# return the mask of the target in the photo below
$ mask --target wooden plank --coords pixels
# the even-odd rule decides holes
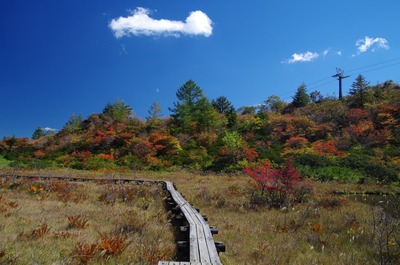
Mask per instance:
[[[219,258],[217,249],[216,249],[214,240],[208,225],[200,214],[191,206],[192,210],[192,218],[196,220],[197,225],[198,237],[200,241],[201,239],[202,245],[201,243],[199,250],[201,258],[202,256],[201,262],[204,263],[221,264]]]
[[[222,264],[219,258],[217,249],[216,249],[214,240],[210,229],[207,223],[197,210],[186,201],[178,191],[177,192],[172,183],[166,181],[166,188],[170,191],[171,195],[175,201],[180,207],[182,212],[185,216],[189,224],[189,244],[190,264],[215,264],[217,265]]]

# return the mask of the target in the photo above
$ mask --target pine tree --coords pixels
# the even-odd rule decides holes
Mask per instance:
[[[173,123],[175,128],[173,128],[175,132],[182,132],[192,134],[195,132],[207,131],[215,126],[217,121],[217,115],[212,105],[204,95],[202,89],[193,82],[195,81],[189,80],[182,86],[178,90],[176,94],[178,101],[173,103],[174,107],[168,109],[172,112]]]
[[[35,140],[40,138],[46,136],[46,134],[44,130],[40,127],[38,127],[34,132],[32,136],[32,139]]]
[[[364,76],[360,74],[356,77],[356,78],[351,87],[349,91],[349,94],[355,97],[355,102],[358,108],[359,107],[363,107],[364,105],[364,99],[365,93],[369,85],[369,82],[367,82]]]
[[[305,84],[301,84],[303,85],[299,86],[295,95],[293,98],[292,105],[296,108],[303,107],[309,104],[310,100],[310,98],[308,94],[307,95],[307,90]]]
[[[148,129],[150,132],[156,130],[160,129],[160,128],[162,124],[161,116],[163,115],[162,112],[161,108],[157,101],[151,105],[149,110],[148,112],[150,116],[146,117],[146,121]]]
[[[83,118],[81,114],[77,115],[74,114],[76,113],[73,113],[70,118],[69,121],[68,120],[64,126],[64,129],[69,132],[75,132],[79,130],[80,130],[82,122],[83,122]]]
[[[124,101],[118,99],[112,104],[108,103],[104,109],[103,110],[103,114],[108,116],[114,120],[114,121],[121,122],[128,120],[128,119],[133,113],[132,108],[125,103]]]

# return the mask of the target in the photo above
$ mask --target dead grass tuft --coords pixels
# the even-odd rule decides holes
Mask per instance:
[[[83,217],[79,214],[78,215],[70,216],[67,217],[68,221],[68,227],[66,228],[79,228],[83,229],[88,227],[89,225],[89,223],[87,219]]]

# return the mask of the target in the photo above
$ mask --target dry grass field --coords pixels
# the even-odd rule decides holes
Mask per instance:
[[[172,228],[168,222],[165,209],[163,205],[161,187],[155,186],[128,184],[121,185],[106,183],[74,183],[59,181],[17,180],[0,180],[0,264],[154,264],[160,260],[172,260],[176,252]]]
[[[270,209],[252,204],[250,198],[254,188],[252,179],[247,176],[203,175],[188,172],[158,173],[113,173],[113,177],[168,180],[174,182],[181,193],[209,219],[208,224],[219,227],[219,234],[214,236],[215,240],[224,242],[227,248],[226,253],[219,253],[224,265],[237,264],[399,264],[400,217],[397,208],[390,215],[385,209],[389,196],[374,206],[367,203],[371,195],[333,195],[333,191],[353,192],[374,191],[395,192],[394,187],[385,187],[375,184],[364,185],[311,182],[314,191],[305,197],[302,203],[297,203],[281,209]],[[22,183],[14,187],[4,181],[1,185],[0,218],[0,250],[3,254],[0,262],[12,264],[83,264],[85,256],[81,252],[94,252],[87,262],[94,264],[155,264],[159,260],[172,260],[176,252],[174,240],[159,193],[159,187],[139,186],[128,184],[121,186],[108,184],[74,183],[68,196],[50,187],[54,184],[48,183],[43,191],[33,192],[30,183]],[[104,178],[112,173],[71,172],[66,175],[85,176]],[[104,238],[118,242],[113,244],[118,249],[111,253],[102,244]],[[135,190],[135,196],[129,197],[130,192],[128,186]],[[87,225],[76,225],[87,220]]]
[[[400,222],[399,209],[391,216],[385,213],[380,206],[373,206],[367,203],[372,195],[332,195],[333,191],[353,192],[374,191],[395,192],[394,188],[371,184],[364,185],[310,182],[314,192],[308,196],[303,203],[299,203],[283,209],[256,208],[249,203],[249,196],[254,188],[253,181],[247,176],[224,176],[207,175],[201,176],[189,173],[173,173],[159,177],[173,181],[179,190],[185,195],[187,200],[191,202],[207,216],[209,224],[219,228],[219,234],[214,236],[216,241],[224,242],[228,250],[224,253],[220,253],[221,260],[225,265],[238,264],[372,264],[395,264],[400,261],[399,256]],[[381,203],[388,204],[383,197]]]

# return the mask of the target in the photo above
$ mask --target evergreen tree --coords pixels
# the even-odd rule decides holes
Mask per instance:
[[[237,114],[235,109],[231,102],[224,96],[221,96],[211,102],[214,108],[218,113],[223,114],[224,114],[228,121],[228,126],[226,127],[231,128],[235,126],[237,121]]]
[[[118,99],[112,104],[108,103],[104,109],[103,110],[103,114],[108,116],[114,120],[115,121],[120,122],[127,121],[129,118],[133,113],[132,108],[125,103],[125,102]]]
[[[70,116],[69,122],[68,120],[64,126],[64,129],[69,132],[75,132],[80,130],[81,129],[81,125],[83,121],[83,118],[81,114],[77,115],[74,114],[76,113],[72,113],[71,118]]]
[[[34,132],[32,136],[32,139],[35,140],[40,138],[46,136],[46,134],[44,130],[40,127],[38,127]]]
[[[216,99],[217,100],[212,100],[212,104],[213,106],[218,112],[219,113],[225,114],[230,111],[233,107],[231,102],[224,96],[221,96]]]
[[[365,93],[369,85],[369,82],[367,82],[364,76],[360,74],[356,77],[356,78],[351,87],[349,91],[349,94],[353,96],[354,96],[356,105],[358,107],[363,107],[364,105],[364,99]]]
[[[161,126],[162,125],[161,116],[163,115],[160,106],[157,101],[151,105],[149,110],[148,112],[150,116],[146,117],[146,120],[147,126],[150,132],[151,131],[158,130]]]
[[[310,100],[310,98],[308,94],[307,95],[307,90],[305,84],[301,84],[303,85],[299,86],[295,95],[293,98],[292,105],[296,108],[303,107],[309,104]]]
[[[285,102],[281,100],[279,96],[275,95],[271,95],[264,101],[266,110],[267,111],[279,112],[284,109],[285,105]]]
[[[257,108],[254,106],[243,106],[239,108],[238,111],[241,115],[245,115],[249,114],[251,115],[255,115],[256,113]]]
[[[205,131],[215,127],[217,120],[216,112],[209,100],[205,97],[201,88],[196,85],[194,81],[190,80],[178,89],[176,94],[178,101],[173,103],[174,107],[169,109],[172,114],[174,128],[175,132],[181,132],[193,134],[195,132]]]

